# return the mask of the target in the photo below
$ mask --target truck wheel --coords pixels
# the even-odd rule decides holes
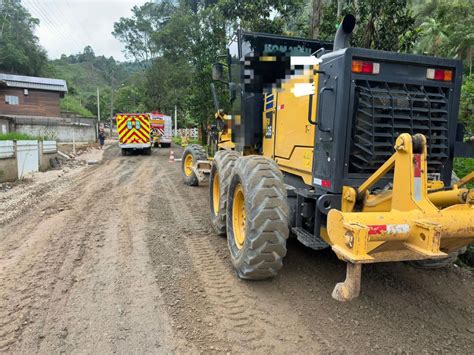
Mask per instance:
[[[232,263],[239,277],[245,279],[263,279],[275,276],[282,267],[282,261],[286,253],[286,242],[289,234],[288,221],[288,207],[282,173],[273,161],[261,156],[240,157],[235,163],[229,187],[227,205],[227,237]]]
[[[150,146],[149,148],[145,148],[144,152],[146,156],[147,155],[151,155],[152,151],[152,149]]]
[[[128,152],[127,153],[127,149],[123,148],[122,147],[121,152],[122,156],[126,156]]]
[[[207,160],[207,155],[203,147],[199,145],[195,144],[187,145],[182,156],[182,173],[184,180],[185,184],[191,186],[198,186],[198,179],[195,174],[192,168],[198,160]]]
[[[234,151],[228,150],[222,150],[215,153],[213,164],[211,170],[209,186],[210,188],[210,207],[211,223],[217,234],[224,235],[226,230],[226,217],[227,195],[229,185],[233,166],[235,162],[240,156],[240,154]]]
[[[456,251],[449,253],[447,258],[441,259],[431,259],[421,260],[409,261],[408,264],[416,268],[425,269],[437,269],[445,267],[455,262],[459,255],[466,253],[466,246]]]

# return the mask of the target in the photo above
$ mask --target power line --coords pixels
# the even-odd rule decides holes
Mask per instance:
[[[85,31],[80,21],[73,19],[73,21],[68,21],[68,23],[74,23],[79,25],[83,30],[81,31],[76,27],[74,27],[74,31],[70,31],[72,27],[67,25],[63,26],[63,20],[68,19],[69,16],[65,15],[60,6],[55,5],[54,3],[44,2],[44,5],[46,8],[47,13],[51,14],[54,22],[61,28],[62,28],[66,31],[66,35],[69,39],[73,38],[79,47],[79,43],[85,43],[81,46],[91,44],[92,40],[87,31]],[[84,37],[88,36],[88,40]]]
[[[41,25],[55,37],[59,37],[61,41],[67,41],[67,39],[55,26],[47,15],[45,14],[43,9],[38,6],[38,3],[24,1],[25,5],[36,18],[37,16],[40,20],[40,25]]]
[[[91,37],[89,33],[84,27],[82,23],[82,21],[78,21],[79,25],[81,28],[83,32],[88,38],[91,44],[93,42],[93,38]],[[65,0],[65,2],[69,9],[73,12],[73,9],[71,5],[68,0]]]

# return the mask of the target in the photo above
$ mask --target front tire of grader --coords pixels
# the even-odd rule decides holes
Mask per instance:
[[[227,205],[227,237],[232,263],[239,277],[243,279],[259,280],[276,276],[283,265],[283,259],[287,252],[286,243],[289,234],[288,221],[288,207],[282,174],[274,162],[262,156],[246,156],[238,159],[235,163],[229,187]]]
[[[240,156],[238,152],[230,150],[220,150],[215,154],[211,170],[209,183],[210,199],[210,210],[211,224],[218,235],[225,235],[226,229],[226,212],[228,190],[232,174],[232,170],[235,162]]]
[[[207,160],[207,155],[203,147],[199,145],[195,144],[191,144],[186,146],[182,156],[182,161],[181,165],[182,169],[182,173],[184,180],[184,184],[191,186],[198,186],[199,182],[197,177],[194,171],[193,172],[193,167],[198,160]]]

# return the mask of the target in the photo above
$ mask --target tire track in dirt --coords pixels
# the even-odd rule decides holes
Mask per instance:
[[[209,228],[209,224],[206,218],[201,217],[203,210],[207,211],[207,201],[201,197],[201,189],[191,188],[181,185],[180,181],[176,181],[176,171],[172,166],[170,173],[161,177],[162,181],[161,190],[165,196],[169,196],[168,201],[170,210],[167,214],[167,218],[171,218],[178,229],[185,236],[184,243],[191,258],[190,262],[199,279],[198,287],[205,293],[206,300],[212,307],[213,313],[208,315],[210,327],[201,330],[205,339],[209,339],[209,335],[219,335],[210,343],[200,343],[201,350],[206,351],[217,349],[230,350],[238,352],[261,352],[265,353],[274,352],[327,352],[328,348],[325,341],[317,341],[308,343],[301,340],[313,337],[306,328],[287,329],[284,325],[292,319],[291,311],[284,304],[276,308],[265,306],[266,300],[253,295],[228,267],[220,260],[211,244],[219,238]],[[195,302],[189,296],[190,301],[189,307],[196,306]]]
[[[6,286],[1,290],[2,298],[20,301],[8,304],[0,314],[0,318],[5,321],[0,326],[0,349],[8,350],[9,346],[21,340],[22,335],[26,329],[34,327],[38,329],[43,327],[47,314],[41,311],[50,309],[58,300],[68,300],[64,295],[74,281],[70,276],[83,257],[85,240],[90,236],[83,223],[83,217],[78,210],[64,207],[69,199],[81,198],[79,190],[75,184],[76,189],[72,190],[67,197],[63,196],[46,204],[42,211],[49,211],[49,216],[42,219],[38,225],[28,222],[28,218],[23,218],[13,225],[11,230],[15,231],[12,236],[25,238],[25,242],[12,253],[6,261],[1,260],[0,283]],[[105,196],[108,191],[104,179],[89,196],[81,196],[85,203],[81,208],[88,210],[92,209],[94,200],[91,196]],[[43,241],[29,235],[41,235],[46,232],[51,236],[40,249],[35,246]],[[65,228],[73,236],[81,236],[74,243],[63,233]],[[96,174],[96,179],[104,178],[105,174]],[[27,347],[31,348],[30,343]]]
[[[211,230],[208,214],[208,187],[190,187],[182,185],[178,164],[167,173],[168,180],[163,183],[166,193],[172,196],[174,201],[164,202],[177,205],[173,210],[173,222],[185,237],[177,243],[186,255],[192,255],[188,268],[192,267],[194,277],[199,279],[190,290],[200,286],[217,312],[209,315],[210,320],[223,314],[226,319],[229,315],[216,300],[223,294],[237,295],[251,313],[254,309],[255,299],[267,301],[269,315],[276,310],[285,316],[289,313],[293,316],[279,323],[280,332],[285,334],[287,328],[293,328],[295,333],[308,328],[310,335],[301,340],[310,346],[314,344],[322,352],[362,353],[373,352],[449,352],[464,353],[474,344],[473,327],[473,301],[472,272],[451,267],[444,270],[425,271],[412,268],[402,263],[373,265],[364,266],[361,297],[349,303],[340,303],[332,299],[330,295],[335,283],[344,280],[344,264],[338,260],[330,250],[319,252],[305,248],[294,240],[289,241],[289,252],[284,261],[285,265],[279,276],[270,282],[238,282],[238,289],[221,289],[220,281],[228,274],[234,280],[234,273],[229,260],[226,239],[215,236]],[[232,349],[236,346],[232,341],[226,342],[227,336],[233,332],[225,332],[226,326],[220,326],[220,339]],[[273,349],[277,352],[284,352],[277,334],[270,343],[274,346],[260,349]],[[237,317],[242,314],[239,302],[231,296],[228,303],[235,308]],[[296,346],[291,347],[294,338],[288,337],[282,341],[295,352]],[[272,329],[271,325],[262,338],[271,340]],[[190,317],[187,312],[177,312],[176,319]],[[236,351],[249,352],[250,347],[235,347]],[[192,305],[195,301],[191,299],[185,304]],[[224,284],[234,281],[225,278]],[[259,304],[260,309],[265,309],[265,305]],[[166,191],[168,183],[173,187]],[[201,349],[210,350],[204,344]],[[212,330],[203,328],[202,333]],[[246,298],[242,293],[252,296]]]
[[[31,209],[16,222],[0,228],[11,238],[11,243],[0,245],[0,283],[5,286],[0,291],[0,350],[12,352],[43,352],[47,353],[60,351],[103,352],[151,352],[176,350],[181,344],[180,340],[172,341],[165,314],[160,314],[160,295],[153,281],[151,267],[147,260],[146,229],[142,221],[145,217],[149,197],[145,192],[154,171],[150,166],[150,158],[132,157],[130,162],[123,158],[112,159],[75,178],[71,190],[54,193],[53,198]]]

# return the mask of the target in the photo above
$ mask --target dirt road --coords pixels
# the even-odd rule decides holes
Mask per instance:
[[[13,211],[0,227],[0,349],[7,352],[156,353],[184,352],[253,353],[345,353],[428,352],[469,353],[474,344],[474,289],[472,272],[453,267],[440,271],[422,271],[403,264],[372,265],[364,268],[361,298],[342,305],[330,297],[334,284],[344,278],[344,265],[330,252],[314,252],[291,240],[283,271],[275,280],[260,282],[244,282],[235,277],[229,262],[226,241],[212,232],[208,216],[208,187],[193,188],[182,185],[178,164],[167,163],[169,150],[154,150],[152,156],[120,156],[117,146],[106,150],[104,160],[100,165],[88,167],[59,184],[42,185],[39,202]]]

